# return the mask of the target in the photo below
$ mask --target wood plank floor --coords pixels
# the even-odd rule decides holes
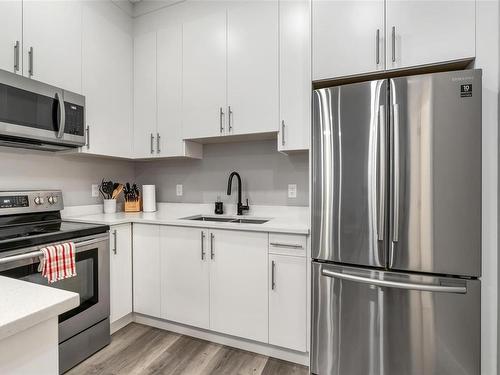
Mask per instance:
[[[69,375],[106,374],[121,374],[206,375],[210,374],[225,375],[304,375],[309,374],[307,367],[249,352],[143,325],[132,323],[114,334],[110,345],[100,351],[68,372]]]

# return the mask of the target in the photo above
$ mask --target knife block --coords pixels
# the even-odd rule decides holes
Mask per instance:
[[[139,199],[132,201],[125,201],[125,203],[124,208],[125,212],[140,212],[142,208],[141,205],[141,200],[139,197]]]

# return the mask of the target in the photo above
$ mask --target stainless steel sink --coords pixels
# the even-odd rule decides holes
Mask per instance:
[[[183,218],[185,220],[203,221],[220,222],[232,223],[251,224],[261,224],[265,223],[269,221],[269,219],[263,219],[241,218],[232,218],[224,217],[206,216],[198,215],[196,216],[195,216]]]

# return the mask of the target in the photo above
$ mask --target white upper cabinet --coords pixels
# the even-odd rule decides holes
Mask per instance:
[[[5,70],[19,74],[22,74],[22,0],[14,1],[0,1],[0,23],[1,27],[0,38],[0,69]]]
[[[387,69],[401,68],[475,57],[475,0],[453,0],[435,1],[429,0],[425,1],[419,0],[387,0],[386,5],[387,16],[386,21],[386,38],[387,44],[386,63]]]
[[[78,1],[44,1],[24,0],[23,5],[23,74],[37,80],[78,93],[82,93],[82,3]]]
[[[83,152],[94,154],[119,157],[130,157],[132,149],[132,53],[132,22],[127,15],[110,2],[104,2],[92,1],[83,3],[83,44],[82,79],[83,93],[86,97],[86,120],[88,132],[88,144],[81,148]],[[116,142],[110,142],[111,139],[120,139]]]
[[[272,132],[278,131],[279,113],[278,52],[278,1],[235,1],[228,7],[227,22],[227,62],[228,91],[227,108],[227,134],[246,134]]]
[[[268,238],[268,233],[216,230],[211,230],[209,234],[210,255],[211,259],[210,270],[210,328],[215,331],[262,342],[268,342],[268,323],[267,256]]]
[[[133,300],[134,312],[140,313],[155,317],[161,317],[161,277],[160,254],[160,227],[157,225],[133,224]]]
[[[310,0],[282,0],[279,2],[280,50],[280,123],[278,141],[278,151],[285,151],[307,150],[310,144],[311,120],[311,83]]]
[[[156,76],[157,63],[156,32],[150,32],[135,37],[134,42],[134,138],[133,146],[134,150],[134,156],[138,158],[144,158],[156,156],[158,152],[157,121],[157,93],[156,89],[157,75]]]
[[[343,76],[347,76],[373,72],[384,69],[384,0],[312,0],[313,64],[313,80],[320,80]]]
[[[200,138],[218,136],[224,133],[227,116],[225,112],[226,102],[226,10],[220,10],[206,16],[192,20],[183,24],[183,71],[182,110],[184,138]]]
[[[132,312],[132,233],[130,224],[125,224],[116,226],[110,228],[110,321],[112,323]]]
[[[210,268],[210,256],[207,246],[208,230],[199,228],[164,226],[160,228],[161,246],[161,263],[162,291],[161,295],[162,307],[162,318],[172,321],[207,329],[209,328],[209,294],[210,278],[209,274]]]

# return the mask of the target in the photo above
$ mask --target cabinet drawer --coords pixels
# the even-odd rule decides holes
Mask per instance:
[[[307,237],[303,235],[284,234],[278,233],[269,233],[269,253],[275,254],[279,254],[301,256],[306,256],[307,241]]]

